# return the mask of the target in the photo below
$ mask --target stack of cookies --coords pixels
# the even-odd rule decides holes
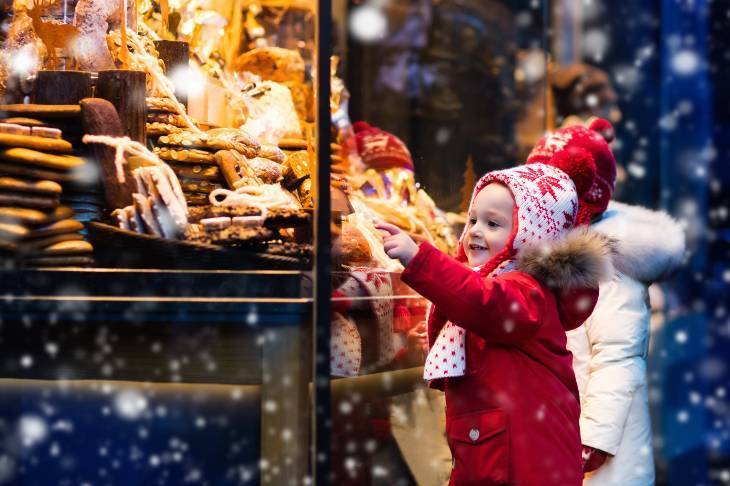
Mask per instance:
[[[242,177],[235,175],[248,166],[247,161],[257,158],[262,148],[257,142],[240,130],[232,129],[215,129],[201,134],[185,131],[160,136],[154,149],[155,154],[169,165],[177,175],[189,206],[209,205],[209,194],[214,190],[220,188],[234,188],[232,183]],[[276,162],[271,161],[272,165],[279,166]],[[278,173],[271,177],[278,178]]]
[[[13,117],[3,119],[0,123],[0,247],[6,259],[32,266],[81,266],[91,264],[93,248],[82,237],[83,224],[74,219],[74,210],[63,203],[65,188],[72,185],[85,171],[87,164],[84,159],[71,154],[73,145],[61,138],[62,132],[35,118]]]
[[[160,136],[173,134],[181,132],[189,128],[184,119],[178,112],[175,104],[170,98],[152,97],[146,98],[146,132],[148,137],[153,139]]]

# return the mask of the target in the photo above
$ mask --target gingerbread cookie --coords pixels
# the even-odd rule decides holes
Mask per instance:
[[[80,241],[85,238],[79,233],[66,233],[40,238],[24,240],[18,246],[19,251],[22,253],[36,253],[45,248],[51,247],[59,243],[70,241]]]
[[[185,178],[180,178],[180,182],[183,192],[206,192],[208,193],[216,189],[225,188],[225,184],[217,183],[204,180],[189,179]]]
[[[186,131],[181,132],[160,137],[158,143],[163,146],[178,147],[203,150],[211,152],[215,152],[221,150],[235,150],[246,156],[251,157],[255,156],[257,152],[257,147],[244,143],[235,137],[226,137],[222,135],[218,136],[209,135],[210,131],[201,135]]]
[[[153,122],[153,123],[148,122],[146,125],[146,132],[148,136],[163,136],[171,134],[178,133],[183,131],[183,129],[169,124]]]
[[[177,114],[178,112],[176,104],[172,100],[168,98],[156,97],[146,97],[146,105],[148,112],[159,112]]]
[[[185,200],[189,206],[201,206],[210,204],[209,197],[210,193],[204,192],[186,192],[185,195]]]
[[[85,267],[93,264],[94,262],[93,258],[86,256],[55,256],[47,257],[39,256],[41,257],[36,257],[25,260],[25,262],[28,266],[35,267]]]
[[[24,148],[8,148],[0,150],[0,160],[11,162],[16,162],[25,165],[30,165],[45,169],[63,171],[69,171],[85,164],[84,159],[69,155],[55,155]]]
[[[188,127],[184,117],[176,113],[149,113],[146,117],[147,123],[162,123],[178,127],[183,129]]]
[[[28,127],[45,127],[46,123],[42,121],[36,119],[23,117],[14,117],[8,118],[0,119],[0,122],[5,123],[20,125]]]
[[[36,194],[59,197],[62,191],[62,187],[56,182],[45,180],[33,182],[9,177],[0,176],[0,192],[15,192]]]
[[[50,210],[54,209],[60,204],[60,200],[58,196],[51,196],[37,195],[25,193],[20,193],[0,192],[0,206],[20,207],[43,210]]]
[[[202,180],[219,183],[224,183],[225,181],[220,169],[217,165],[203,165],[199,164],[195,165],[184,163],[176,163],[171,161],[167,161],[169,165],[175,173],[181,180],[185,179],[190,180]]]
[[[0,222],[0,240],[8,242],[14,242],[24,238],[30,233],[29,229],[26,227],[16,223],[10,223]]]
[[[209,152],[197,149],[175,149],[167,147],[155,147],[154,151],[161,159],[165,160],[195,164],[216,164],[213,154]]]
[[[29,238],[35,238],[46,237],[61,234],[78,232],[84,229],[83,223],[73,219],[62,219],[62,220],[54,222],[50,224],[37,227],[33,229],[29,235]]]

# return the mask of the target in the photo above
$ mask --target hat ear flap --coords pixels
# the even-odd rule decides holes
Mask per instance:
[[[580,197],[588,191],[591,187],[596,174],[596,165],[593,156],[586,150],[580,147],[570,147],[559,152],[552,157],[548,163],[566,173],[574,182],[578,196]]]

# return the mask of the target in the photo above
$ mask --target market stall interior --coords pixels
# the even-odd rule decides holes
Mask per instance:
[[[181,386],[203,396],[204,408],[225,409],[222,420],[245,425],[246,432],[228,439],[246,480],[277,484],[278,478],[326,475],[327,464],[316,466],[304,445],[314,436],[326,437],[327,419],[309,431],[313,403],[328,402],[329,383],[311,397],[313,352],[335,353],[343,331],[362,336],[357,366],[335,357],[322,363],[340,379],[334,387],[336,400],[366,391],[374,398],[412,389],[420,369],[391,365],[413,320],[424,311],[425,303],[397,280],[401,265],[385,255],[375,221],[386,219],[449,252],[456,248],[453,222],[417,184],[409,151],[399,139],[365,123],[351,124],[347,109],[349,94],[338,74],[338,58],[329,56],[316,38],[332,31],[316,25],[331,18],[329,2],[133,0],[15,0],[4,12],[0,59],[0,242],[4,279],[3,338],[2,388],[35,410],[37,395],[54,396],[60,410],[69,405],[55,393],[69,384],[71,402],[103,403],[107,394],[163,402]],[[29,450],[13,456],[19,478],[37,480],[65,473],[72,483],[87,479],[90,451],[76,442],[68,448],[79,466],[63,473]],[[322,260],[332,228],[334,282]],[[3,414],[21,419],[30,409],[4,404]],[[194,459],[209,473],[217,463],[198,450]],[[242,415],[226,409],[229,395],[243,404]],[[48,354],[46,342],[75,352]],[[332,194],[331,211],[318,196]],[[24,330],[38,328],[43,340],[36,339]],[[109,441],[106,430],[94,432],[98,440]],[[224,467],[214,477],[231,480]],[[398,386],[382,388],[382,383],[394,378]],[[394,305],[395,294],[403,294],[401,305]],[[368,373],[366,381],[347,381]],[[330,293],[337,309],[330,313]]]

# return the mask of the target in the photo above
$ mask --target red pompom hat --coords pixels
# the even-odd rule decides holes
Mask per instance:
[[[353,124],[354,132],[355,130],[358,151],[363,162],[369,167],[378,170],[384,170],[394,168],[402,168],[414,171],[414,165],[410,152],[404,143],[397,137],[392,134],[370,125],[366,122],[360,121]]]
[[[578,192],[581,193],[576,225],[589,224],[593,217],[605,211],[614,191],[616,176],[616,161],[608,144],[614,139],[614,130],[609,121],[600,118],[593,121],[589,127],[575,125],[550,132],[539,140],[527,158],[527,164],[541,163],[557,167],[569,173],[578,173],[591,170],[595,167],[595,177],[587,188],[578,187]]]

